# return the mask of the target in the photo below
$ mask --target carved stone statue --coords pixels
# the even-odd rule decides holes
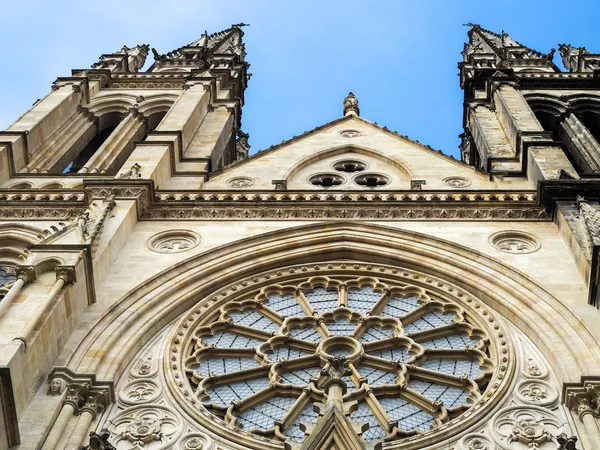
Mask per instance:
[[[47,392],[48,395],[60,395],[62,392],[64,388],[64,384],[62,380],[58,378],[53,378],[55,379],[52,379],[49,385]]]
[[[360,111],[358,105],[358,101],[354,94],[351,91],[345,98],[343,103],[344,107],[344,115],[353,114],[357,115],[358,116],[360,115]]]
[[[565,433],[563,433],[558,436],[557,435],[557,440],[560,445],[561,446],[557,449],[560,450],[577,450],[576,445],[578,438],[575,436],[568,437]]]
[[[110,432],[106,429],[101,429],[100,433],[90,432],[89,435],[89,444],[86,446],[81,446],[79,450],[116,450],[115,448],[108,440],[110,437]]]

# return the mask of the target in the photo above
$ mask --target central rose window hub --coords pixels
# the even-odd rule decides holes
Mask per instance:
[[[345,336],[333,336],[325,339],[319,344],[318,351],[319,355],[326,361],[334,357],[343,357],[349,361],[357,361],[363,355],[363,348],[360,342],[351,337]]]

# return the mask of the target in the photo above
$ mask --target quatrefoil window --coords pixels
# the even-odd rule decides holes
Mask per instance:
[[[327,403],[331,367],[336,359],[344,362],[347,372],[343,374],[343,401],[357,401],[354,410],[348,414],[351,421],[369,424],[361,437],[366,441],[407,437],[432,430],[457,417],[481,400],[496,369],[488,335],[458,303],[434,297],[421,288],[382,282],[372,277],[339,278],[313,277],[299,282],[263,287],[258,293],[224,304],[212,321],[191,331],[192,340],[184,356],[183,365],[191,395],[205,410],[235,427],[264,436],[300,442],[306,437],[304,431],[319,420],[316,405]]]

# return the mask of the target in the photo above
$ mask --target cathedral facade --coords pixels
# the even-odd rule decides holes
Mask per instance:
[[[54,82],[49,93],[0,134],[0,449],[243,450],[451,449],[455,450],[600,449],[600,432],[600,55],[566,44],[558,46],[565,70],[553,64],[554,50],[545,55],[502,35],[471,24],[459,67],[464,101],[461,161],[362,117],[357,96],[351,93],[340,104],[340,117],[251,156],[241,117],[249,75],[241,23],[163,55],[145,44],[103,55],[90,69],[78,69]],[[154,60],[148,71],[141,71],[148,57]]]

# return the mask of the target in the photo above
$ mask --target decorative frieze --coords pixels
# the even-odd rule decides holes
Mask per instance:
[[[160,220],[176,219],[213,220],[218,219],[267,220],[287,220],[292,219],[315,220],[359,220],[363,219],[408,220],[504,220],[547,221],[552,217],[540,206],[535,191],[480,191],[476,192],[422,191],[405,191],[369,192],[260,190],[248,191],[182,191],[154,192],[150,181],[132,180],[85,181],[85,195],[80,194],[16,192],[0,193],[0,219],[67,220],[84,211],[88,203],[95,199],[105,199],[113,194],[115,200],[134,199],[137,203],[138,215],[141,219]],[[63,205],[67,199],[73,202],[68,208]],[[14,207],[17,200],[20,207]]]

